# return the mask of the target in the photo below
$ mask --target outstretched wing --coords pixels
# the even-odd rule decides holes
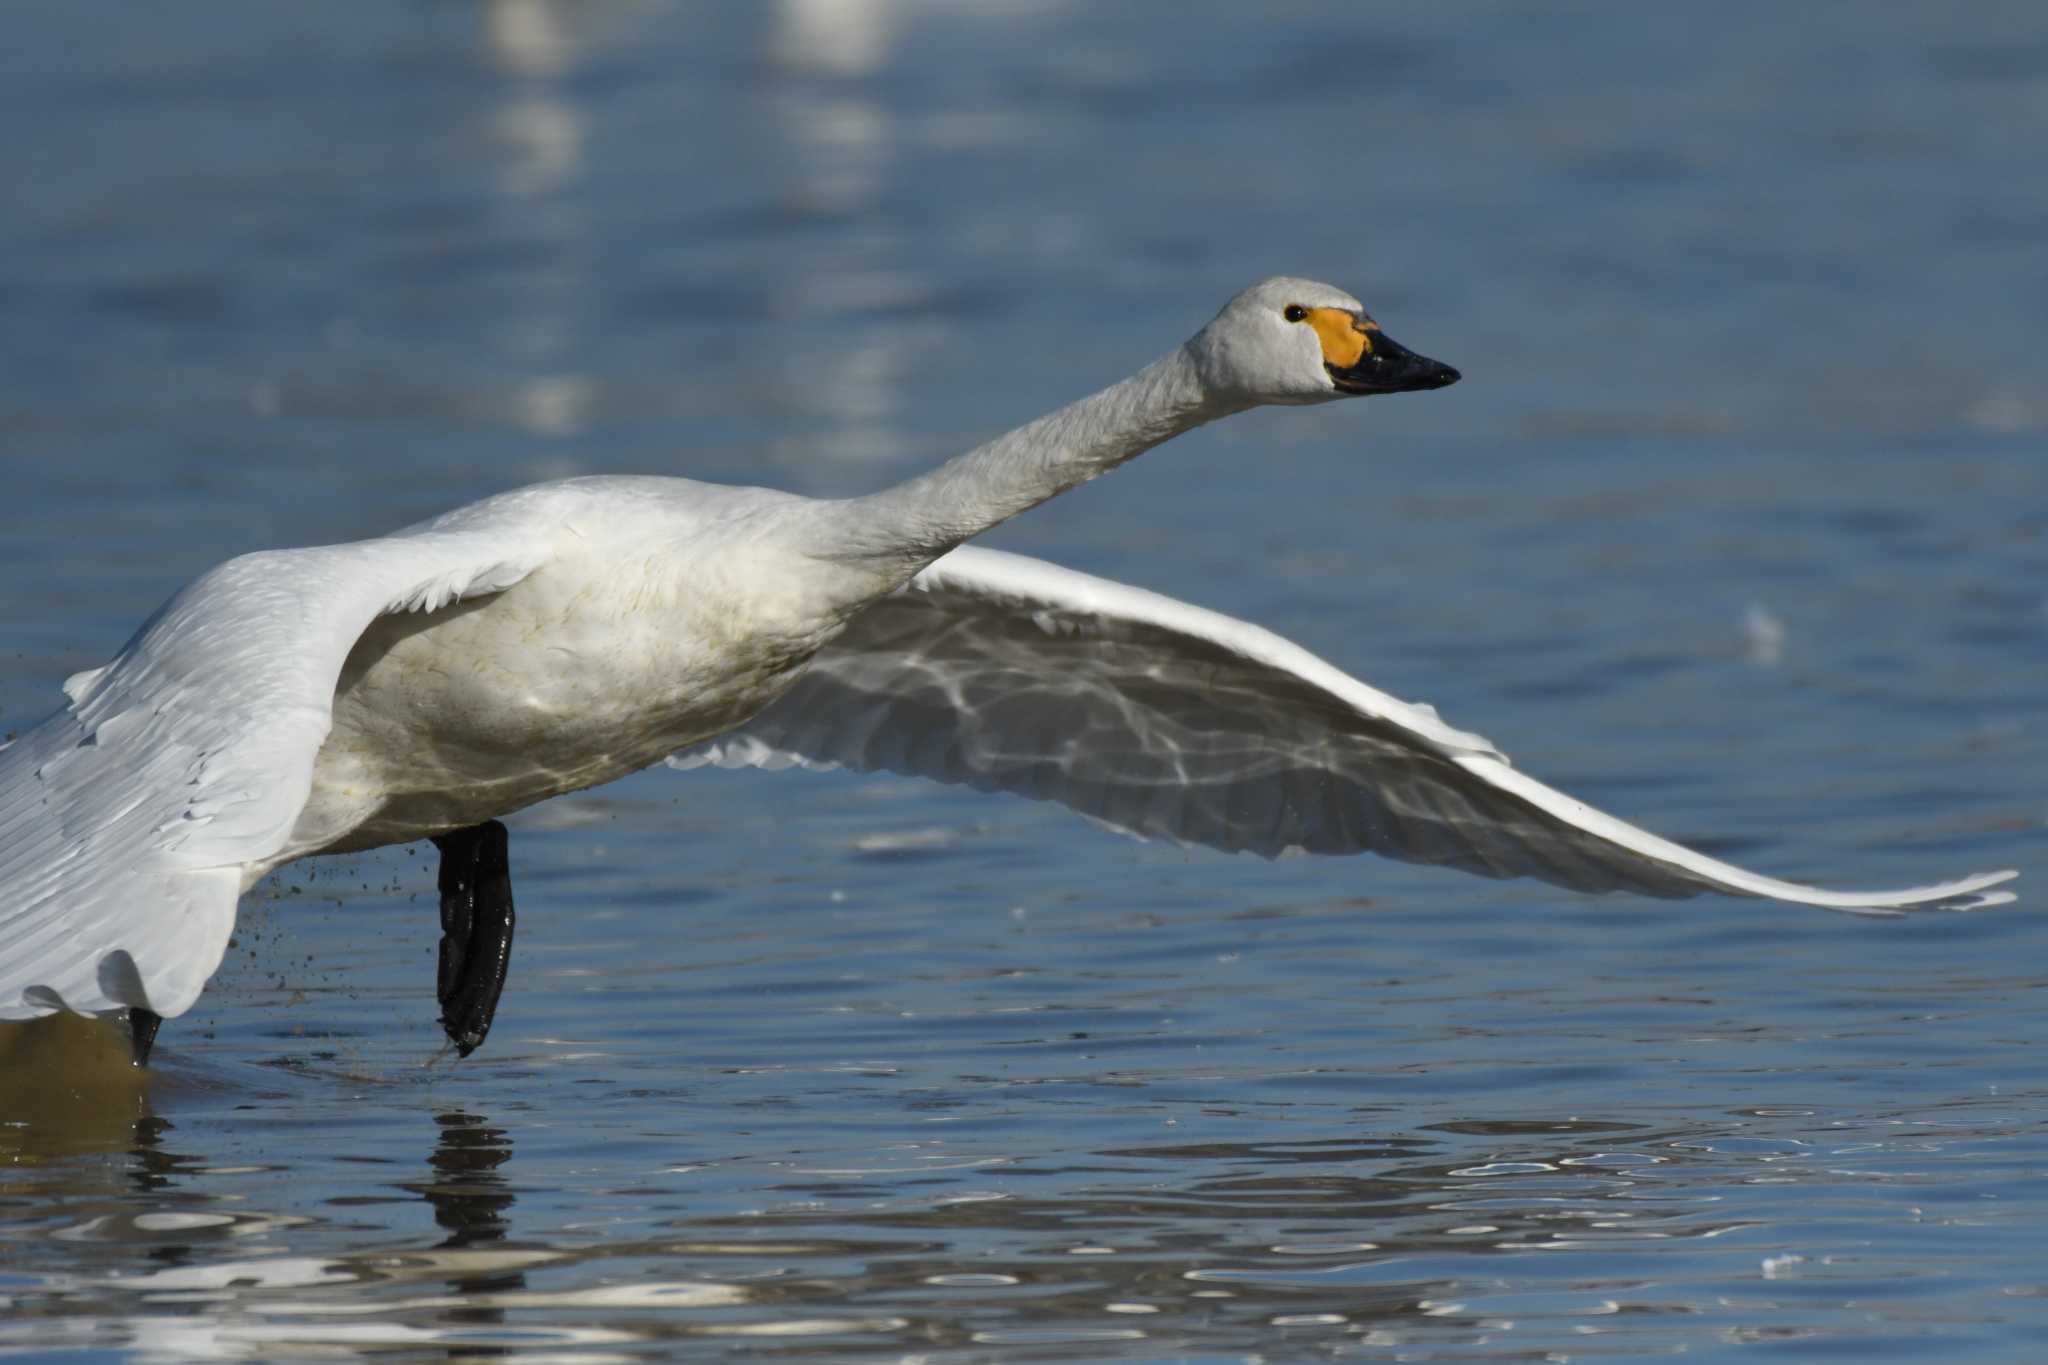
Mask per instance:
[[[309,794],[315,758],[329,728],[334,687],[347,654],[368,624],[383,613],[433,610],[452,601],[508,588],[539,565],[546,551],[533,537],[446,520],[410,532],[355,544],[248,554],[217,567],[173,596],[105,668],[77,675],[65,685],[71,704],[0,752],[0,1018],[22,1018],[64,1007],[87,1013],[139,1006],[169,1017],[187,1010],[223,956],[246,868],[281,851]]]
[[[1707,889],[1865,913],[1982,906],[2012,899],[1988,888],[2015,875],[2007,871],[1899,891],[1831,892],[1757,875],[1652,835],[1523,775],[1483,738],[1447,727],[1430,708],[1392,699],[1267,630],[1152,593],[1003,552],[962,547],[853,620],[790,692],[738,730],[670,758],[675,767],[808,765],[891,771],[1050,800],[1134,833],[1251,852],[1373,853],[1496,877],[1530,876],[1573,889],[1685,896]]]

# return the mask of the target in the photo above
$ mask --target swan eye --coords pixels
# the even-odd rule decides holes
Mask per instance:
[[[1289,304],[1283,311],[1283,316],[1287,321],[1295,323],[1303,321],[1307,316],[1307,310],[1299,304]]]

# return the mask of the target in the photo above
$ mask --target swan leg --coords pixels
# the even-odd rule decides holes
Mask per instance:
[[[515,920],[508,863],[506,826],[495,820],[432,838],[442,857],[439,875],[442,926],[437,983],[443,1029],[463,1058],[484,1042],[492,1023],[509,966]]]
[[[134,1065],[139,1068],[145,1066],[158,1031],[163,1021],[162,1016],[144,1008],[132,1007],[128,1012],[128,1022],[131,1038]]]

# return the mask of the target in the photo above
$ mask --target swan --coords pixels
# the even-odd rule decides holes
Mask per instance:
[[[1898,891],[1831,892],[1754,874],[1651,835],[1523,775],[1489,742],[1363,684],[1269,631],[1167,597],[962,542],[1193,427],[1253,407],[1442,388],[1459,373],[1396,344],[1349,293],[1303,279],[1271,278],[1238,295],[1190,340],[1134,375],[889,490],[839,501],[657,477],[585,477],[512,490],[374,540],[234,557],[174,594],[107,665],[66,680],[67,705],[0,751],[0,1018],[126,1012],[139,1065],[162,1019],[188,1010],[222,959],[242,892],[292,859],[427,838],[439,847],[441,1024],[463,1056],[487,1036],[509,962],[514,916],[503,814],[650,766],[839,766],[900,772],[1058,801],[1123,830],[1263,854],[1371,852],[1498,877],[1530,875],[1568,888],[1681,896],[1707,890],[1866,913],[1999,904],[2010,870]]]

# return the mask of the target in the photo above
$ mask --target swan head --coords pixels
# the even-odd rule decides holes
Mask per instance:
[[[1205,387],[1215,396],[1248,404],[1306,404],[1346,397],[1442,388],[1461,378],[1456,369],[1408,350],[1388,337],[1355,298],[1331,286],[1302,279],[1275,276],[1241,292],[1186,345]]]

